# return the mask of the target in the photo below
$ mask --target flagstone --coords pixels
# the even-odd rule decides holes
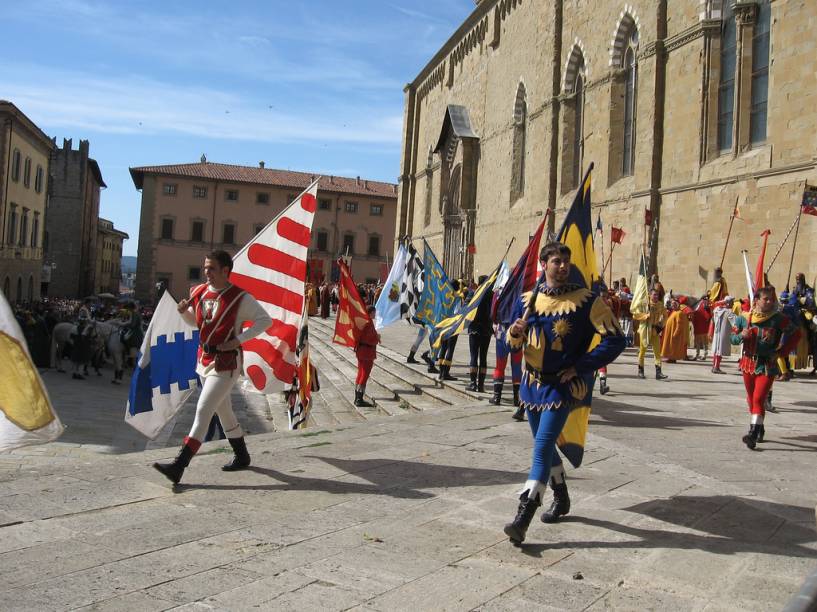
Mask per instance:
[[[173,606],[173,600],[161,599],[150,594],[140,591],[135,591],[127,594],[115,597],[77,609],[86,612],[157,612],[169,609]]]

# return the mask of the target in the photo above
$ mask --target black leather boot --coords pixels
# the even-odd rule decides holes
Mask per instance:
[[[560,517],[568,514],[570,510],[570,500],[566,483],[551,485],[554,495],[552,503],[549,509],[542,514],[541,521],[545,523],[557,523]]]
[[[406,361],[406,363],[414,364],[418,364],[419,363],[415,358],[415,351],[410,351]]]
[[[493,405],[500,405],[501,401],[501,396],[503,387],[503,383],[497,382],[493,382],[493,396],[489,399],[489,403]]]
[[[757,443],[762,443],[764,442],[765,434],[765,428],[763,424],[759,424],[755,427],[758,431],[757,439]]]
[[[750,425],[748,433],[742,437],[742,440],[746,445],[749,449],[754,450],[755,449],[758,437],[758,426],[754,425]]]
[[[607,378],[605,377],[600,377],[600,395],[604,395],[609,392],[609,387],[607,384]]]
[[[427,368],[428,373],[438,374],[440,372],[435,365],[433,360],[430,356],[429,351],[425,351],[421,356],[421,357],[428,367]]]
[[[639,364],[638,368],[638,372],[637,377],[640,379],[645,379],[644,366]]]
[[[179,483],[185,469],[189,464],[199,447],[200,443],[192,444],[186,441],[176,458],[170,463],[161,463],[155,462],[152,467],[161,473],[175,485]]]
[[[450,381],[455,381],[459,379],[457,377],[451,376],[450,372],[451,366],[446,364],[444,372],[441,365],[441,380]]]
[[[251,459],[246,446],[244,437],[243,436],[239,438],[229,438],[228,440],[235,454],[231,462],[221,467],[222,471],[237,471],[242,470],[250,466]]]
[[[486,372],[479,372],[477,378],[477,392],[484,393],[485,391],[485,384]]]
[[[373,407],[373,404],[369,402],[364,399],[364,390],[356,390],[355,395],[354,406],[359,407]]]
[[[514,412],[512,416],[513,419],[517,421],[523,422],[525,419],[525,410],[522,406],[518,406]]]
[[[519,396],[519,392],[520,384],[518,383],[513,383],[513,405],[517,407],[520,405]]]
[[[542,504],[538,494],[533,499],[529,499],[527,490],[522,493],[516,516],[512,522],[505,525],[504,532],[509,538],[512,543],[517,546],[525,540],[526,533],[529,526],[537,509]]]
[[[663,380],[668,378],[668,376],[667,375],[663,375],[661,366],[657,365],[656,367],[655,365],[656,372],[655,376],[656,380]]]
[[[470,383],[466,386],[466,390],[476,392],[478,388],[477,379],[477,372],[473,371],[469,373],[470,379]]]

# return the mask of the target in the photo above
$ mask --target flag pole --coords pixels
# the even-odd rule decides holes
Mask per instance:
[[[781,244],[775,254],[765,273],[767,276],[770,271],[783,248],[787,242],[788,239],[795,227],[798,223],[800,214],[798,214],[795,219],[790,226]]]
[[[721,259],[719,267],[723,268],[723,263],[724,263],[728,245],[730,240],[732,230],[737,211],[738,206],[739,196],[736,196],[735,204],[733,210],[730,220],[730,223]]]
[[[798,214],[795,231],[789,269],[788,272],[786,286],[786,291],[789,291],[791,272],[792,274],[793,263],[795,254],[799,231],[800,222],[803,208],[801,204],[800,208],[800,212]]]

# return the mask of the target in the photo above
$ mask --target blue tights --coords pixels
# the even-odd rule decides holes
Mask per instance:
[[[550,477],[551,467],[561,466],[562,462],[556,447],[556,442],[565,424],[570,411],[570,407],[564,406],[556,410],[526,411],[529,423],[534,439],[533,459],[530,474],[528,479],[547,483]]]

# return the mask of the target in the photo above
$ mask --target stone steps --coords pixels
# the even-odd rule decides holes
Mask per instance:
[[[405,357],[381,344],[378,348],[378,356],[372,372],[372,379],[376,384],[386,387],[407,405],[417,410],[476,404],[484,402],[486,398],[479,394],[468,392],[463,387],[449,382],[441,383],[431,374],[427,374],[425,365],[405,364]],[[310,322],[310,339],[312,344],[318,343],[332,351],[356,370],[356,360],[353,352],[332,343],[333,326],[313,318]]]

